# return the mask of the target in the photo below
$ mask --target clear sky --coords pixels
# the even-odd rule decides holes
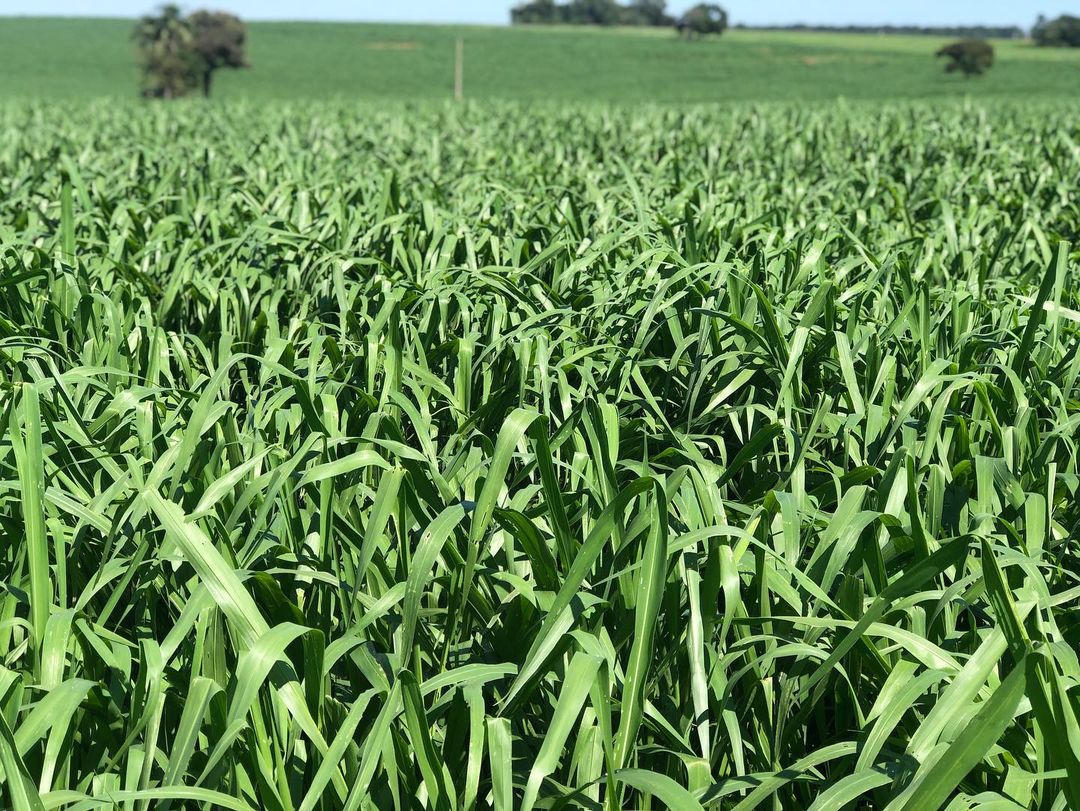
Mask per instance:
[[[828,24],[1017,24],[1029,27],[1040,12],[1052,17],[1064,13],[1080,14],[1080,0],[869,0],[721,0],[735,23],[770,24],[805,22]],[[231,11],[249,19],[306,19],[476,23],[505,24],[514,0],[182,0],[183,7],[210,7]],[[159,0],[0,0],[0,14],[124,16],[137,16],[160,4]],[[695,0],[669,0],[669,9],[675,13],[693,4]]]

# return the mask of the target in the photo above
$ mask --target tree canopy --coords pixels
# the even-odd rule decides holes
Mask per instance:
[[[994,49],[986,40],[968,39],[955,42],[945,46],[936,53],[937,57],[948,57],[949,61],[945,69],[947,73],[962,72],[966,77],[981,75],[993,65],[994,59]]]
[[[1032,37],[1037,45],[1047,47],[1080,47],[1080,17],[1064,15],[1050,21],[1041,16],[1032,31]]]
[[[726,11],[718,5],[705,3],[701,3],[689,9],[678,21],[676,26],[679,32],[688,38],[696,36],[704,36],[712,34],[720,35],[728,28],[728,16]]]
[[[624,6],[613,0],[571,0],[561,3],[550,0],[528,0],[511,9],[511,20],[513,24],[559,24],[613,26],[617,25],[666,27],[674,24],[674,19],[667,13],[665,0],[633,0]]]
[[[175,4],[162,7],[157,15],[147,15],[138,20],[133,34],[142,70],[141,92],[143,96],[157,98],[173,98],[187,95],[197,82],[199,65],[192,45],[192,32]]]
[[[158,14],[145,16],[138,21],[133,35],[142,69],[141,95],[153,98],[178,98],[201,90],[203,96],[209,96],[213,73],[220,68],[249,67],[245,52],[246,26],[238,17],[228,13],[202,10],[183,16],[176,5],[165,5]]]

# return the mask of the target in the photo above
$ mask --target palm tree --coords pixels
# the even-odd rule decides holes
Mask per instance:
[[[192,30],[176,5],[170,4],[161,7],[159,14],[143,16],[137,23],[133,35],[143,69],[143,96],[169,98],[185,95],[196,86],[199,74],[197,60],[192,48]]]

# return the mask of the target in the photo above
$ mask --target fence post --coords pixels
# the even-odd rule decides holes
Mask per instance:
[[[455,73],[454,92],[454,99],[458,101],[463,100],[464,57],[464,42],[462,37],[458,37],[456,43]]]

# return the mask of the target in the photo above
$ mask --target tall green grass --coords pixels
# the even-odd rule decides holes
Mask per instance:
[[[5,106],[0,117],[0,758],[3,806],[14,809],[233,809],[708,808],[1063,809],[1080,807],[1077,446],[1080,435],[1079,116],[1046,106],[702,109],[535,108],[503,104],[383,109],[329,105],[145,108]]]

